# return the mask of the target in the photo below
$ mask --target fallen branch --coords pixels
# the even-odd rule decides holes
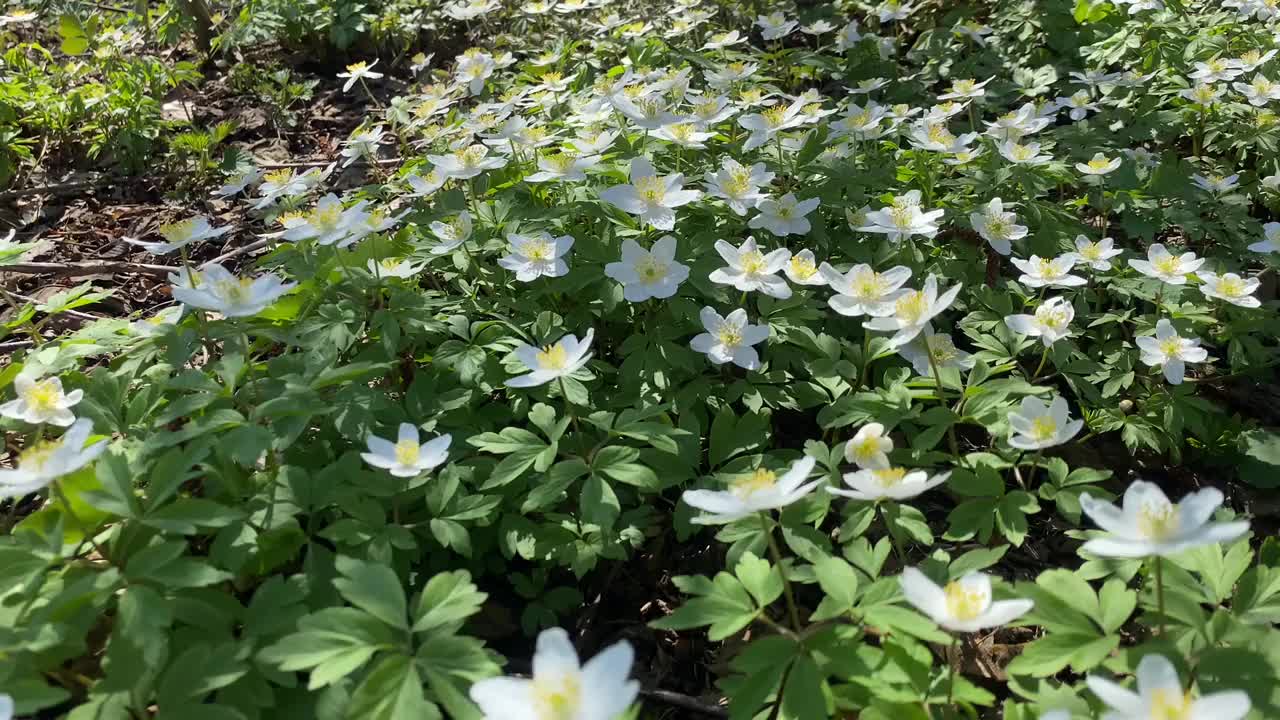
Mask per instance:
[[[74,277],[98,274],[127,273],[128,272],[164,276],[181,270],[181,267],[148,264],[119,261],[115,262],[40,263],[22,263],[0,266],[0,273],[7,272],[21,274],[49,275],[64,277]]]
[[[232,250],[202,264],[201,269],[212,264],[219,264],[229,259],[261,249],[268,247],[276,242],[276,238],[265,238]]]
[[[336,159],[320,159],[272,163],[271,162],[255,163],[259,169],[280,169],[317,167],[324,166],[338,161]],[[394,165],[403,162],[403,158],[386,158],[375,160],[376,165]],[[349,167],[361,167],[368,166],[373,163],[363,159],[353,162]]]
[[[42,194],[61,194],[105,186],[110,184],[118,179],[113,177],[102,177],[88,181],[79,181],[38,186],[0,192],[0,201]]]
[[[6,352],[33,346],[34,342],[31,340],[18,340],[20,341],[15,341],[0,343],[0,352]]]
[[[651,690],[641,689],[640,694],[645,698],[702,714],[709,717],[728,718],[730,713],[723,707],[702,702],[690,696],[675,692],[657,689]]]

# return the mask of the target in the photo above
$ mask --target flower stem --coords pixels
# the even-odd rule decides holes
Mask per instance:
[[[1030,381],[1034,381],[1039,376],[1045,365],[1049,355],[1050,345],[1045,345],[1039,362],[1035,370],[1031,376]]]
[[[954,658],[959,652],[960,637],[956,634],[953,638],[950,651],[947,658],[949,667],[949,675],[947,704],[950,708],[954,703],[954,691],[957,678],[957,664]]]
[[[785,598],[793,631],[798,634],[802,631],[797,607],[790,582],[786,575],[783,565],[780,550],[774,537],[772,521],[766,512],[760,515],[762,525],[772,559],[777,568],[783,584]]]
[[[929,359],[930,366],[937,386],[937,399],[945,408],[946,404],[945,394],[938,365],[931,346],[928,341],[928,337],[925,335],[925,352]],[[960,464],[960,457],[958,445],[954,429],[954,423],[948,425],[947,432],[951,452],[957,464]]]
[[[864,387],[868,381],[870,376],[869,372],[872,360],[871,353],[871,332],[864,329],[864,334],[862,358],[862,365],[859,376],[857,388],[860,389]]]
[[[1025,487],[1031,487],[1031,483],[1034,478],[1035,473],[1043,453],[1043,449],[1039,449],[1033,456],[1031,462],[1031,467],[1027,475],[1025,482]]]
[[[1158,630],[1159,634],[1162,638],[1166,635],[1165,618],[1165,599],[1163,583],[1163,576],[1162,557],[1157,555],[1153,559],[1156,590],[1158,621]]]

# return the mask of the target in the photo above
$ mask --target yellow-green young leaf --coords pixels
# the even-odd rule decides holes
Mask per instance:
[[[422,679],[412,658],[397,654],[385,658],[378,662],[352,694],[347,713],[347,718],[366,720],[437,720],[442,718],[439,708],[425,697]]]
[[[420,597],[415,614],[414,632],[424,632],[449,624],[459,622],[477,612],[487,596],[471,581],[470,573],[464,570],[440,573],[430,578]]]

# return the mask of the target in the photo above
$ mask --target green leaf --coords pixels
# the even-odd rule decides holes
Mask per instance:
[[[461,621],[479,611],[480,607],[487,597],[487,593],[479,592],[477,586],[472,582],[470,573],[464,570],[443,572],[433,576],[424,589],[414,613],[415,620],[412,630],[416,632],[426,632]]]
[[[745,552],[741,557],[735,568],[735,574],[760,607],[767,607],[781,596],[783,591],[783,580],[780,572],[772,567],[768,561],[760,558],[749,552]]]
[[[337,569],[342,576],[334,580],[334,585],[347,601],[393,627],[408,629],[407,614],[407,604],[403,588],[397,575],[388,567],[369,563],[345,556],[338,556],[335,561]]]
[[[584,520],[604,528],[611,528],[620,514],[620,503],[610,484],[601,475],[591,474],[584,484],[580,499],[580,511]]]
[[[385,658],[377,663],[352,694],[346,716],[352,720],[436,720],[442,718],[439,708],[425,697],[422,680],[412,658],[397,654]]]

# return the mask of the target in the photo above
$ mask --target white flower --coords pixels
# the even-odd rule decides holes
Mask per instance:
[[[173,298],[187,306],[217,312],[228,318],[252,316],[262,312],[277,299],[294,288],[296,283],[286,282],[275,274],[266,273],[255,276],[237,277],[220,264],[209,264],[196,274],[195,282],[185,273],[171,276]]]
[[[1047,712],[1040,716],[1039,720],[1072,720],[1070,711],[1066,710],[1053,710],[1048,712]]]
[[[863,35],[859,32],[859,26],[856,19],[851,21],[840,29],[837,33],[835,41],[836,49],[840,52],[844,52],[854,47],[863,39]]]
[[[637,157],[630,162],[630,184],[614,186],[604,190],[599,194],[600,199],[616,206],[625,212],[636,215],[644,222],[660,230],[672,230],[675,222],[674,208],[690,203],[701,197],[701,191],[682,189],[684,179],[682,174],[676,173],[664,177],[657,175],[656,171],[647,158]]]
[[[1120,158],[1107,158],[1102,152],[1098,152],[1086,163],[1077,163],[1075,166],[1078,171],[1087,175],[1102,176],[1110,173],[1117,169],[1121,163]]]
[[[194,243],[219,237],[231,231],[234,227],[228,226],[216,228],[211,225],[208,218],[204,216],[197,216],[182,221],[160,226],[160,234],[165,238],[165,242],[148,242],[126,237],[122,238],[125,242],[142,247],[154,254],[166,254]]]
[[[800,28],[803,33],[816,36],[825,34],[836,28],[835,25],[823,19],[820,19]]]
[[[901,2],[901,0],[886,0],[874,9],[881,24],[891,21],[905,20],[916,9],[916,5],[911,2]]]
[[[1269,222],[1263,225],[1264,236],[1262,240],[1251,244],[1247,247],[1250,251],[1262,253],[1280,252],[1280,222]]]
[[[599,131],[581,131],[573,138],[567,140],[567,144],[573,147],[583,157],[598,155],[608,150],[620,134],[616,131],[597,130]]]
[[[1057,97],[1056,104],[1059,109],[1066,108],[1070,108],[1069,116],[1071,120],[1078,121],[1087,117],[1089,111],[1098,112],[1098,107],[1092,101],[1090,93],[1086,90],[1080,90],[1067,97]]]
[[[1039,450],[1063,444],[1077,435],[1083,426],[1083,420],[1071,420],[1067,401],[1059,394],[1047,405],[1037,398],[1029,395],[1023,397],[1019,409],[1011,412],[1008,418],[1012,433],[1008,443],[1013,447],[1022,450]]]
[[[828,285],[828,281],[819,273],[818,266],[814,253],[808,249],[801,249],[800,251],[792,255],[784,267],[784,272],[791,281],[799,285],[816,286]]]
[[[358,82],[364,79],[375,79],[384,77],[382,73],[374,72],[371,69],[379,62],[376,58],[372,63],[358,62],[346,66],[346,72],[337,74],[337,77],[347,79],[343,86],[343,92],[347,92]]]
[[[856,140],[873,140],[879,138],[887,132],[884,121],[888,116],[888,111],[883,106],[869,100],[865,108],[852,103],[846,108],[841,118],[830,125],[831,129],[841,136],[847,136]]]
[[[1208,83],[1199,83],[1190,88],[1180,91],[1178,95],[1198,105],[1206,107],[1216,102],[1223,94],[1224,90]]]
[[[508,234],[509,253],[498,261],[500,266],[516,273],[517,281],[530,282],[540,277],[560,277],[568,274],[568,266],[563,257],[572,247],[575,239],[569,236],[552,237],[549,232],[543,231],[533,235]]]
[[[1036,308],[1034,315],[1020,314],[1006,316],[1003,321],[1013,332],[1033,337],[1039,337],[1046,348],[1061,339],[1071,335],[1070,324],[1074,318],[1074,307],[1066,297],[1058,296],[1049,299]]]
[[[439,255],[448,253],[459,247],[471,237],[473,230],[472,218],[468,211],[463,211],[446,221],[432,221],[429,226],[432,233],[440,242],[429,250],[432,254]]]
[[[1248,83],[1233,83],[1233,87],[1242,95],[1249,104],[1255,107],[1262,107],[1273,101],[1280,99],[1280,85],[1259,74]]]
[[[727,97],[708,94],[692,100],[689,119],[701,128],[708,129],[726,120],[738,111],[737,107],[731,104]]]
[[[1128,264],[1140,273],[1172,285],[1183,285],[1187,282],[1186,275],[1196,271],[1204,262],[1204,258],[1197,258],[1194,253],[1188,252],[1178,255],[1171,254],[1163,244],[1155,243],[1148,248],[1148,260],[1129,259]]]
[[[1040,143],[1032,142],[1023,145],[1015,140],[1006,140],[998,146],[999,153],[1012,163],[1031,166],[1037,166],[1046,164],[1053,160],[1052,156],[1045,154],[1040,154]]]
[[[759,250],[754,237],[749,236],[737,249],[726,241],[718,240],[715,244],[716,252],[727,262],[727,267],[717,269],[709,275],[710,280],[718,284],[730,285],[744,292],[756,291],[781,299],[789,298],[792,292],[786,281],[776,275],[790,259],[790,252],[784,248],[774,250],[766,255]]]
[[[978,82],[973,79],[963,79],[954,81],[947,92],[938,96],[938,100],[969,99],[979,98],[985,96],[985,86],[995,78],[994,77]]]
[[[415,477],[440,465],[446,461],[451,440],[451,434],[443,434],[424,443],[419,443],[419,432],[417,427],[410,423],[400,423],[396,443],[371,435],[367,438],[368,452],[361,453],[361,457],[372,466],[388,470],[391,475],[398,477]]]
[[[1225,176],[1214,174],[1207,175],[1193,174],[1192,179],[1193,183],[1202,189],[1213,194],[1220,194],[1234,189],[1238,184],[1238,175],[1236,174]]]
[[[578,656],[565,631],[559,628],[549,628],[539,635],[533,660],[531,678],[502,677],[480,680],[471,687],[470,696],[483,713],[483,720],[610,720],[622,716],[638,695],[639,683],[628,679],[635,654],[627,641],[620,641],[606,648],[581,666]]]
[[[487,80],[497,68],[497,64],[493,56],[480,50],[473,49],[465,52],[458,59],[454,73],[459,84],[466,85],[471,95],[477,95],[481,93]]]
[[[18,455],[14,469],[0,469],[0,498],[20,497],[42,489],[60,477],[76,471],[94,461],[107,448],[108,442],[102,441],[86,447],[85,443],[92,432],[92,422],[84,417],[75,421],[59,439],[38,441],[25,449]]]
[[[844,455],[847,461],[854,463],[861,469],[886,469],[891,467],[888,455],[893,449],[894,445],[893,440],[885,432],[883,424],[873,422],[862,426],[852,439],[845,444]]]
[[[988,26],[977,22],[977,21],[970,19],[956,26],[952,31],[958,35],[961,35],[969,38],[978,45],[985,47],[986,43],[985,36],[990,34],[994,31]]]
[[[950,334],[933,332],[927,325],[923,332],[914,339],[898,347],[898,352],[910,363],[917,374],[926,377],[933,377],[931,361],[936,364],[939,370],[948,368],[969,369],[976,363],[972,354],[957,348]]]
[[[410,195],[414,197],[427,197],[433,194],[442,187],[445,182],[449,179],[434,168],[425,176],[414,174],[405,175],[404,179],[411,189]]]
[[[758,16],[755,21],[755,25],[761,28],[762,39],[766,41],[778,39],[790,34],[798,25],[797,21],[787,19],[783,13],[775,12],[768,15]]]
[[[489,148],[482,144],[474,144],[468,147],[457,150],[450,154],[441,156],[433,155],[428,156],[428,160],[432,163],[435,169],[445,178],[462,180],[473,178],[486,171],[503,167],[508,163],[508,159],[498,156],[489,156]]]
[[[586,170],[596,169],[601,161],[601,155],[592,155],[580,156],[574,153],[559,152],[554,154],[540,154],[537,162],[539,171],[525,177],[525,182],[572,182],[586,180]]]
[[[246,189],[251,185],[258,182],[262,178],[263,174],[261,170],[255,167],[248,170],[230,175],[225,179],[224,184],[217,188],[213,194],[218,197],[230,197],[238,194]]]
[[[970,143],[977,137],[977,133],[967,133],[958,137],[949,131],[944,120],[926,118],[912,125],[908,133],[908,137],[914,146],[919,149],[944,153],[955,153],[968,151]]]
[[[1023,272],[1018,281],[1030,288],[1045,287],[1071,287],[1084,285],[1088,282],[1082,277],[1070,274],[1079,259],[1074,253],[1066,253],[1050,260],[1033,254],[1029,259],[1012,258],[1010,262]]]
[[[1096,499],[1086,493],[1080,495],[1080,504],[1084,513],[1107,534],[1091,540],[1082,545],[1082,550],[1102,557],[1139,558],[1153,556],[1168,557],[1196,547],[1234,541],[1250,529],[1247,521],[1216,523],[1210,521],[1214,512],[1223,502],[1223,494],[1215,488],[1205,488],[1186,495],[1175,505],[1156,484],[1140,480],[1132,483],[1126,491],[1120,509],[1111,503]]]
[[[791,234],[807,234],[811,228],[810,221],[804,216],[816,209],[821,201],[816,197],[800,201],[791,192],[776,200],[770,199],[761,200],[757,206],[759,213],[748,222],[749,228],[758,229],[763,228],[781,237]]]
[[[386,278],[408,278],[420,272],[426,265],[419,263],[415,263],[403,258],[388,258],[381,260],[370,259],[367,264],[368,271],[377,277]]]
[[[1251,294],[1256,291],[1260,285],[1260,281],[1255,278],[1244,279],[1235,273],[1216,274],[1208,271],[1198,271],[1197,276],[1203,281],[1199,289],[1207,297],[1220,299],[1237,306],[1249,308],[1259,307],[1262,303]]]
[[[307,215],[300,217],[290,217],[286,219],[286,228],[282,236],[286,240],[293,242],[305,240],[314,240],[317,245],[345,247],[355,242],[357,236],[363,233],[361,227],[370,215],[364,211],[368,201],[361,200],[349,208],[344,207],[343,202],[334,193],[329,193],[320,199],[312,210]]]
[[[704,50],[715,50],[727,48],[745,41],[745,38],[736,30],[723,33],[712,34],[701,49]]]
[[[650,298],[664,299],[672,297],[689,274],[689,267],[675,260],[677,242],[675,237],[668,235],[657,240],[648,251],[629,238],[622,242],[622,261],[607,264],[604,271],[607,276],[623,284],[625,299],[630,302],[641,302]]]
[[[896,349],[906,344],[922,332],[932,319],[950,306],[958,294],[962,286],[958,283],[940,295],[937,289],[937,276],[930,274],[926,279],[922,290],[906,292],[898,296],[894,301],[892,313],[881,317],[875,317],[863,323],[863,327],[872,330],[896,333],[889,339],[889,347]]]
[[[370,157],[376,154],[378,146],[386,134],[382,127],[378,126],[372,129],[355,133],[346,141],[340,153],[344,158],[343,167],[347,167],[357,160],[363,157]]]
[[[654,136],[661,139],[687,149],[706,149],[705,141],[715,136],[716,133],[701,131],[694,122],[687,120],[682,120],[678,122],[665,125],[659,128],[654,132]]]
[[[69,410],[83,399],[84,392],[79,389],[65,393],[60,378],[52,377],[37,379],[28,374],[20,373],[14,380],[14,388],[18,398],[0,405],[0,415],[36,425],[47,423],[64,428],[73,424],[76,416]]]
[[[1199,346],[1200,340],[1196,338],[1182,338],[1168,319],[1159,319],[1154,336],[1142,336],[1134,339],[1141,352],[1140,360],[1151,367],[1160,366],[1168,383],[1177,385],[1182,383],[1185,375],[1185,363],[1203,363],[1208,357],[1207,351]]]
[[[777,104],[759,113],[743,115],[738,120],[739,125],[752,132],[742,147],[742,151],[749,151],[762,146],[771,141],[777,133],[803,124],[808,118],[802,113],[805,103],[803,99],[799,99],[789,105]]]
[[[719,365],[730,362],[751,371],[760,367],[759,354],[753,346],[766,340],[771,335],[768,325],[753,325],[748,323],[746,310],[740,308],[723,317],[710,307],[704,307],[700,312],[700,319],[706,331],[694,337],[689,344],[694,351],[706,354],[713,364]]]
[[[1139,662],[1135,672],[1137,692],[1126,689],[1113,681],[1094,675],[1086,677],[1087,686],[1110,710],[1102,715],[1105,720],[1145,719],[1160,720],[1243,720],[1252,707],[1249,697],[1245,692],[1237,690],[1219,692],[1193,699],[1191,691],[1185,691],[1174,666],[1164,655],[1146,654]]]
[[[580,341],[574,334],[568,334],[560,338],[557,342],[539,347],[523,344],[515,349],[514,354],[531,372],[509,379],[505,384],[510,387],[531,387],[541,385],[572,374],[583,367],[592,356],[590,348],[594,335],[594,329],[589,329]]]
[[[1236,66],[1234,62],[1225,58],[1214,58],[1205,62],[1194,62],[1195,69],[1187,76],[1192,80],[1205,83],[1211,83],[1226,80],[1232,80],[1242,74],[1243,70]]]
[[[1077,255],[1081,264],[1087,265],[1094,270],[1106,271],[1111,268],[1110,258],[1123,254],[1122,250],[1113,248],[1113,239],[1109,237],[1103,238],[1098,242],[1090,241],[1084,234],[1076,236],[1074,242]]]
[[[911,276],[911,270],[904,266],[896,266],[882,273],[878,273],[865,263],[853,267],[843,275],[825,262],[819,267],[819,273],[837,294],[827,301],[831,308],[841,315],[850,316],[870,315],[881,316],[893,313],[894,303],[900,296],[912,291],[900,289]]]
[[[150,337],[163,334],[180,319],[183,309],[181,305],[172,305],[156,312],[150,317],[137,320],[131,323],[130,330],[133,334],[142,337]]]
[[[1267,51],[1263,53],[1255,49],[1245,51],[1239,58],[1228,61],[1231,65],[1245,73],[1254,71],[1267,62],[1279,52],[1274,49]]]
[[[950,476],[951,472],[944,472],[931,477],[926,471],[886,465],[881,468],[869,468],[842,475],[843,482],[851,489],[827,487],[827,492],[856,500],[872,502],[884,499],[898,501],[913,498],[932,488],[944,483]]]
[[[780,476],[775,472],[762,467],[749,474],[743,474],[730,481],[730,488],[724,491],[702,490],[686,490],[682,496],[684,503],[707,514],[694,517],[691,522],[698,524],[721,524],[731,522],[758,512],[786,507],[808,495],[822,480],[805,482],[817,462],[813,457],[806,456],[796,462]]]
[[[1011,153],[1018,139],[1038,132],[1048,126],[1051,122],[1051,118],[1039,116],[1035,104],[1027,102],[1016,110],[1000,116],[993,122],[987,124],[986,134],[996,140],[1010,143],[1009,147]],[[1006,158],[1014,160],[1002,151]],[[1018,155],[1021,151],[1012,154]]]
[[[654,131],[666,125],[679,122],[680,118],[671,112],[665,97],[658,93],[651,92],[645,95],[634,97],[620,94],[613,97],[612,101],[615,108],[637,127],[646,131]]]
[[[896,242],[906,239],[913,235],[922,235],[928,238],[934,237],[939,229],[938,222],[945,213],[943,209],[923,211],[920,206],[920,191],[913,190],[902,196],[895,197],[892,205],[867,213],[865,219],[867,224],[856,229],[863,232],[881,233],[887,235],[889,240]]]
[[[4,694],[0,694],[0,720],[12,720],[14,712],[14,702],[11,696]],[[3,25],[5,16],[0,16],[0,25]]]
[[[1011,241],[1021,239],[1027,235],[1028,227],[1017,224],[1017,215],[1011,212],[1005,212],[1001,199],[996,197],[983,207],[981,212],[970,213],[969,217],[974,230],[989,243],[996,252],[1002,255],[1009,255],[1012,250]]]
[[[705,178],[706,195],[722,199],[739,217],[745,215],[748,209],[756,207],[768,196],[761,191],[761,187],[769,184],[775,177],[774,173],[767,171],[765,163],[757,163],[748,167],[731,158],[725,158],[722,163],[721,170],[716,173],[706,173]]]
[[[1034,605],[1033,600],[1023,599],[992,601],[991,576],[978,572],[970,572],[943,587],[936,584],[917,568],[906,567],[900,578],[900,585],[907,601],[944,629],[964,633],[1006,625],[1031,610]]]

